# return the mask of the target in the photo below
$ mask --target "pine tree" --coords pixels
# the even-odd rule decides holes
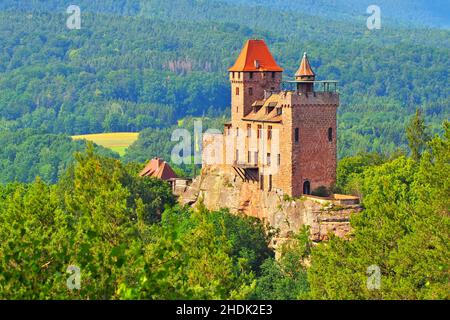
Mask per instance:
[[[414,116],[411,120],[407,128],[406,129],[406,133],[411,154],[412,158],[416,161],[420,160],[421,155],[425,148],[427,143],[430,139],[427,133],[427,127],[425,123],[424,119],[421,113],[420,109],[416,109],[416,112]]]

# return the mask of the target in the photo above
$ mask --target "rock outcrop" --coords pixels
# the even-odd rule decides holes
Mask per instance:
[[[207,166],[180,197],[180,203],[194,205],[200,201],[210,210],[215,210],[227,207],[232,213],[241,213],[259,218],[267,222],[279,231],[278,238],[274,239],[274,245],[287,239],[304,225],[310,226],[312,240],[317,242],[328,239],[331,232],[341,237],[346,237],[351,230],[349,221],[351,215],[361,210],[358,198],[349,196],[337,195],[326,198],[309,196],[293,199],[284,195],[278,190],[268,192],[260,190],[258,181],[243,181],[231,166]]]

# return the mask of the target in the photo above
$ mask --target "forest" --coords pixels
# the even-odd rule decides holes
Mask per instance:
[[[82,30],[69,30],[66,26],[66,6],[59,1],[23,1],[5,0],[0,6],[0,135],[8,139],[12,131],[20,136],[23,129],[33,129],[38,142],[40,134],[60,134],[67,135],[112,132],[142,132],[141,137],[125,156],[125,161],[145,161],[155,156],[167,157],[167,154],[156,154],[160,142],[170,145],[165,133],[179,126],[180,120],[193,117],[227,119],[230,94],[226,70],[233,62],[246,39],[255,37],[264,38],[268,43],[276,59],[285,69],[285,80],[293,76],[303,52],[308,51],[313,67],[320,79],[338,79],[341,98],[338,122],[339,158],[362,152],[395,153],[399,149],[406,150],[405,126],[418,107],[422,110],[433,133],[442,133],[441,122],[449,117],[449,102],[448,71],[450,67],[449,29],[421,27],[408,27],[401,24],[386,23],[378,33],[365,28],[364,16],[344,19],[330,19],[329,15],[315,9],[322,6],[311,4],[306,14],[296,9],[295,1],[286,1],[287,6],[255,5],[250,1],[211,2],[187,0],[169,1],[78,1],[82,11]],[[67,168],[67,160],[48,163],[46,157],[36,157],[29,165],[1,166],[0,172],[8,177],[2,180],[29,182],[35,171],[27,172],[34,164]],[[55,183],[58,177],[59,171],[55,174],[42,175],[43,181]],[[0,161],[9,162],[16,156],[11,152],[3,152]],[[342,10],[352,4],[350,0],[335,3]],[[72,146],[62,158],[73,160],[72,151],[78,147]],[[215,128],[222,129],[222,123],[216,121]],[[163,136],[154,139],[159,132]]]
[[[427,137],[422,117],[418,113],[408,128],[411,157],[399,154],[388,159],[369,154],[342,159],[338,171],[338,188],[360,194],[365,210],[351,219],[352,231],[347,240],[332,236],[328,242],[312,243],[309,239],[309,231],[306,226],[279,248],[280,257],[275,260],[270,241],[279,232],[257,218],[230,214],[227,210],[209,211],[201,204],[194,208],[177,205],[168,183],[156,179],[136,177],[137,164],[123,164],[120,160],[99,155],[90,143],[85,151],[77,153],[75,162],[55,185],[46,184],[39,178],[28,184],[13,183],[0,187],[0,299],[263,299],[278,300],[307,299],[449,299],[450,225],[450,200],[448,176],[450,172],[450,122],[445,122],[442,136]],[[381,287],[372,291],[367,284],[367,266],[376,265],[380,271]],[[69,266],[76,266],[80,272],[79,287],[67,289]]]

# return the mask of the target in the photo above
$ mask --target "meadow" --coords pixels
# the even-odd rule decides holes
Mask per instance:
[[[116,133],[108,133],[94,134],[78,135],[72,136],[72,140],[84,140],[91,141],[96,144],[112,150],[122,156],[126,153],[127,148],[132,144],[138,139],[139,133],[129,132],[118,132]]]

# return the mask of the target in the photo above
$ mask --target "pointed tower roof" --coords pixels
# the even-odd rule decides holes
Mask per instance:
[[[300,66],[295,75],[295,77],[313,77],[316,75],[315,74],[312,69],[306,52],[305,52],[302,59]]]
[[[255,71],[263,71],[282,72],[283,70],[276,62],[269,50],[264,40],[251,39],[247,41],[235,63],[228,71],[232,72]]]

